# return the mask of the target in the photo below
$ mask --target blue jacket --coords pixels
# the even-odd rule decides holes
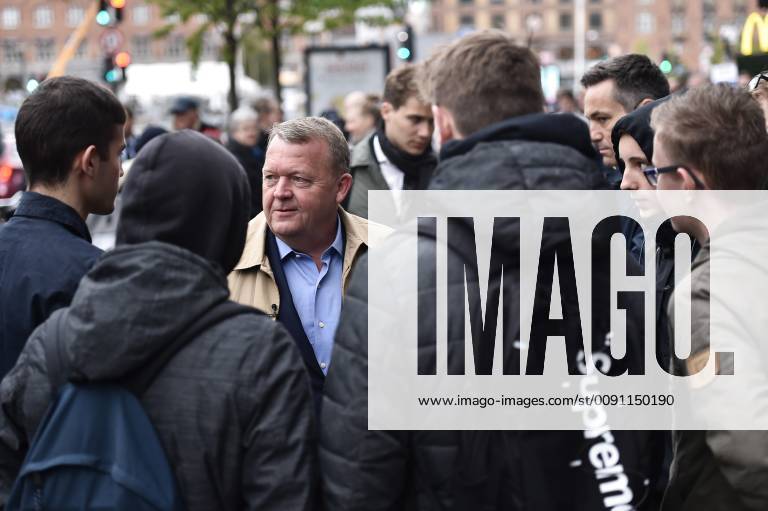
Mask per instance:
[[[25,192],[13,217],[0,228],[0,378],[4,377],[14,365],[32,331],[56,310],[69,305],[81,279],[98,259],[102,251],[91,244],[90,234],[85,223],[75,210],[56,199],[33,192]]]

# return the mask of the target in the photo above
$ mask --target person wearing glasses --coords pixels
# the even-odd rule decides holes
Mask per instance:
[[[611,137],[616,162],[622,176],[619,189],[629,192],[638,209],[639,216],[643,219],[657,217],[663,213],[655,197],[656,181],[653,176],[643,173],[652,166],[654,132],[650,124],[650,118],[653,110],[668,100],[668,96],[647,104],[620,118],[613,127]],[[656,352],[659,365],[670,367],[671,360],[669,334],[669,326],[665,309],[674,288],[674,244],[676,234],[669,219],[658,228],[655,245],[656,319]],[[659,438],[650,446],[654,451],[654,457],[659,460],[660,472],[650,498],[654,503],[653,508],[657,509],[668,480],[669,468],[672,456],[671,437],[668,432],[660,431],[654,433]],[[638,224],[633,231],[640,235],[630,236],[632,256],[643,266],[645,261],[645,243],[642,228]]]
[[[768,131],[768,68],[752,78],[748,85],[748,90],[752,95],[752,96],[760,105],[766,118],[766,128]]]
[[[765,117],[760,109],[745,91],[722,85],[707,85],[672,98],[651,112],[651,127],[655,132],[653,158],[654,167],[643,169],[650,183],[660,190],[681,190],[694,207],[706,200],[710,215],[709,228],[718,232],[717,245],[720,249],[735,247],[748,234],[755,250],[724,254],[722,250],[712,253],[718,259],[719,283],[736,271],[748,269],[752,278],[739,280],[738,290],[730,292],[720,286],[710,298],[710,235],[704,224],[689,216],[674,216],[671,222],[676,231],[687,233],[702,245],[691,266],[690,291],[682,284],[680,299],[690,303],[691,324],[690,357],[685,360],[675,358],[675,374],[690,375],[697,373],[710,356],[710,325],[714,328],[724,322],[737,334],[731,338],[745,348],[760,350],[768,322],[761,306],[765,297],[764,286],[756,285],[765,262],[758,255],[767,235],[763,209],[747,210],[745,205],[726,202],[721,198],[695,196],[694,190],[754,190],[762,188],[768,174],[764,159],[768,153],[768,133],[764,130]],[[669,484],[663,500],[662,511],[727,509],[731,511],[768,509],[768,435],[763,431],[713,430],[673,431],[674,454]],[[761,368],[750,375],[750,387],[744,389],[744,395],[729,395],[715,407],[691,407],[687,419],[696,418],[707,421],[728,416],[733,405],[744,400],[754,406],[738,408],[749,413],[750,424],[760,424],[760,398],[768,390],[768,378]],[[742,354],[737,365],[732,357],[717,357],[717,374],[733,374],[734,366],[743,371],[752,358]],[[710,299],[725,305],[732,317],[715,317],[710,324]],[[714,377],[702,381],[687,380],[692,389],[703,389]],[[674,300],[670,300],[668,315],[674,319]],[[713,418],[704,411],[713,409],[722,415]],[[660,196],[660,202],[669,209],[666,199]],[[717,392],[717,388],[709,387],[710,396]]]

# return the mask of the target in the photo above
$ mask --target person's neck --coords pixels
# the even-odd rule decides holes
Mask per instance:
[[[333,243],[336,237],[337,227],[335,222],[331,231],[324,233],[322,237],[318,237],[311,240],[301,240],[287,239],[277,236],[293,250],[310,256],[317,266],[319,271],[322,267],[322,255]]]
[[[54,187],[43,184],[35,184],[30,187],[30,191],[56,199],[74,209],[83,220],[84,221],[87,219],[88,213],[87,209],[81,198],[71,190],[67,184]]]

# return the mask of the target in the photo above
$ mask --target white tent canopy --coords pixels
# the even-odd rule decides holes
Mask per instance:
[[[175,63],[131,64],[128,70],[127,82],[121,94],[127,97],[134,98],[144,105],[161,103],[171,97],[185,95],[208,98],[211,110],[227,111],[227,96],[229,88],[228,68],[224,62],[201,62],[194,72],[190,62]],[[240,68],[236,73],[237,90],[240,98],[257,97],[261,92],[261,86],[254,80],[244,75]]]

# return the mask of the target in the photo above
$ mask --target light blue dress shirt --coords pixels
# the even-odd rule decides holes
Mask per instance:
[[[282,265],[295,306],[305,332],[312,346],[320,368],[326,375],[330,363],[335,333],[340,317],[342,298],[342,284],[344,244],[340,220],[337,219],[337,232],[333,243],[323,253],[321,257],[322,266],[319,271],[311,256],[294,250],[276,235],[276,240]]]

